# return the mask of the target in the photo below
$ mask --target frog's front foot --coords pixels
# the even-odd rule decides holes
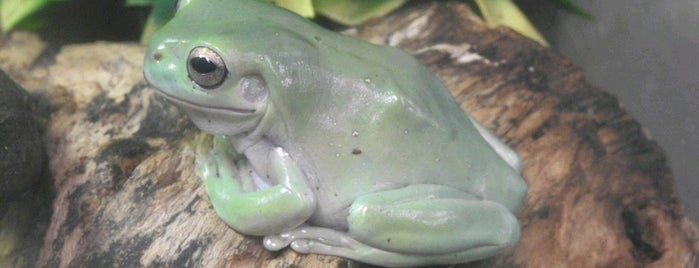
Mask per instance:
[[[270,187],[255,187],[255,180],[250,174],[254,173],[249,165],[248,160],[240,155],[236,155],[225,136],[215,136],[213,146],[209,152],[198,155],[197,160],[197,170],[215,210],[222,220],[239,232],[252,235],[262,235],[272,233],[276,233],[295,228],[307,220],[316,207],[315,199],[306,182],[304,175],[290,156],[281,148],[272,148],[267,156],[270,168],[265,172],[275,184]]]

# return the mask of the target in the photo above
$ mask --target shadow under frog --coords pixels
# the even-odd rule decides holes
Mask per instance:
[[[265,248],[276,251],[288,246],[298,252],[335,255],[382,266],[409,266],[462,263],[492,256],[514,245],[520,237],[519,224],[514,214],[521,206],[527,187],[518,173],[520,161],[516,154],[460,109],[442,83],[413,57],[395,48],[380,46],[325,30],[292,13],[269,4],[252,0],[218,1],[191,0],[181,2],[174,18],[153,36],[145,58],[145,77],[165,97],[184,111],[199,128],[216,135],[211,150],[197,156],[197,169],[216,212],[230,226],[241,233],[263,236]]]

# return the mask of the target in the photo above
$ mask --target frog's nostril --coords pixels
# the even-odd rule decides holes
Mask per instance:
[[[154,58],[152,59],[156,61],[156,62],[161,60],[162,56],[162,54],[158,53],[154,53],[152,57]]]

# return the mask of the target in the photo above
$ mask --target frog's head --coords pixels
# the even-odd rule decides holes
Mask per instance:
[[[233,135],[251,131],[257,126],[265,112],[268,105],[269,88],[264,77],[266,73],[259,68],[259,58],[249,52],[249,45],[243,44],[242,48],[235,43],[245,43],[240,33],[232,34],[237,29],[224,12],[227,7],[211,8],[202,5],[203,1],[190,0],[180,2],[176,16],[161,29],[153,35],[146,53],[144,64],[144,75],[151,84],[158,89],[160,94],[187,113],[191,120],[202,130],[215,134]]]
[[[180,0],[175,16],[152,36],[145,56],[144,73],[146,78],[160,93],[187,113],[192,121],[201,129],[214,134],[233,135],[251,132],[258,127],[262,118],[272,106],[276,107],[292,100],[310,100],[302,94],[309,91],[318,75],[310,65],[318,65],[319,57],[316,48],[318,31],[324,31],[301,17],[264,1],[246,0]]]

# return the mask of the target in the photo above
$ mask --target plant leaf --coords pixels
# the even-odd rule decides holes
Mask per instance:
[[[275,4],[281,7],[285,8],[294,12],[304,17],[311,18],[315,16],[314,8],[311,0],[274,0]]]
[[[174,16],[175,12],[175,0],[147,0],[152,2],[152,8],[150,13],[147,19],[143,30],[141,36],[141,43],[147,43],[147,42],[152,34],[154,32],[161,27],[166,23]],[[142,2],[142,0],[136,0]],[[135,1],[129,1],[131,2],[137,2]],[[134,3],[127,3],[132,4]]]
[[[36,11],[43,6],[44,6],[51,0],[0,0],[0,22],[3,32],[6,32],[12,29],[16,24]]]
[[[506,26],[531,39],[536,41],[545,46],[548,46],[548,44],[541,34],[536,29],[516,5],[510,0],[476,0],[476,3],[481,11],[486,22],[493,27],[498,26]]]
[[[560,8],[577,16],[587,19],[593,19],[593,16],[588,12],[576,4],[571,0],[548,0],[552,2]]]
[[[126,3],[127,6],[146,6],[151,5],[153,4],[155,0],[127,0]],[[172,0],[173,2],[176,0]]]
[[[383,16],[396,9],[406,2],[406,0],[314,0],[313,3],[317,12],[333,20],[342,24],[351,26],[360,24],[370,19]]]

